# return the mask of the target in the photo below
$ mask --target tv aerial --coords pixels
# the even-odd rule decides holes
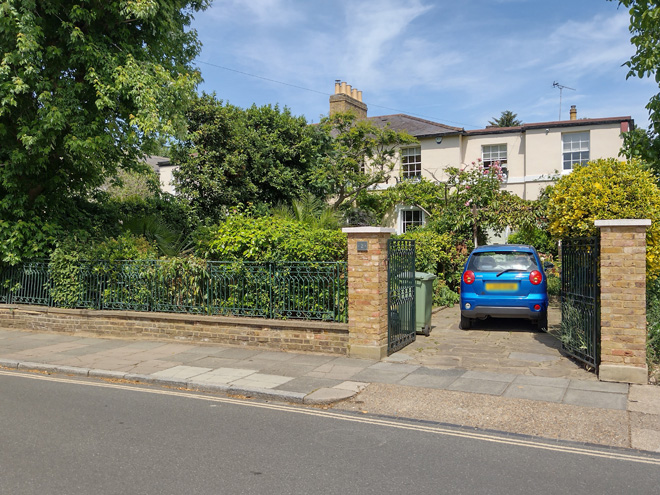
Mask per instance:
[[[575,89],[564,85],[562,85],[555,81],[554,83],[553,81],[553,88],[557,88],[560,90],[559,109],[559,116],[558,120],[561,121],[561,113],[562,99],[562,95],[563,89],[566,89],[575,91]]]

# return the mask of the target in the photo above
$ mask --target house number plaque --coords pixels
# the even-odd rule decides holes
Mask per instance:
[[[366,241],[358,241],[357,244],[357,251],[360,252],[367,252],[368,250],[368,242]]]

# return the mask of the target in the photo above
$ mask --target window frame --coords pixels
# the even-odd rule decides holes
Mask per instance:
[[[507,143],[499,143],[497,144],[490,144],[481,146],[482,156],[482,164],[485,170],[489,169],[491,164],[495,162],[499,162],[500,166],[503,170],[508,168],[508,147]],[[496,153],[498,158],[493,158],[493,152],[492,148],[494,148],[497,147],[498,149]],[[488,155],[489,155],[489,159],[486,158],[486,148],[489,148]],[[504,148],[503,152],[504,156],[502,159],[502,147]]]
[[[413,180],[421,178],[422,174],[421,146],[415,146],[411,147],[400,148],[400,175],[402,180]],[[412,156],[419,159],[416,161],[408,162],[403,160]],[[414,170],[411,171],[411,165],[415,165]]]
[[[591,146],[590,137],[590,131],[567,132],[563,132],[561,135],[561,169],[564,174],[569,173],[574,169],[576,164],[586,164],[590,159],[590,150]],[[586,140],[582,138],[578,139],[578,148],[574,148],[575,139],[574,138],[580,136],[586,136]],[[570,138],[571,149],[566,150],[567,138]],[[570,159],[566,160],[566,155],[571,155]],[[568,162],[570,168],[565,167]],[[578,160],[574,155],[578,155]],[[586,141],[586,149],[584,144]],[[586,158],[582,155],[586,154]]]
[[[398,217],[397,233],[400,235],[405,233],[410,226],[415,227],[423,227],[426,222],[426,214],[423,208],[412,206],[408,206],[399,208]],[[419,214],[419,221],[412,218],[409,220],[406,219],[406,214],[414,215],[415,213]]]

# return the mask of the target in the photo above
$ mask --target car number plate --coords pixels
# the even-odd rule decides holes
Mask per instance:
[[[518,290],[518,283],[485,283],[486,290],[491,291],[514,291]]]

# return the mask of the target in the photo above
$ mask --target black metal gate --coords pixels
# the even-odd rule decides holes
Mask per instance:
[[[414,240],[389,239],[387,244],[388,252],[388,355],[397,351],[415,340],[416,336],[415,321],[415,244]]]
[[[561,301],[562,317],[560,338],[565,351],[575,358],[594,368],[597,373],[600,359],[600,285],[599,262],[600,254],[599,249],[600,241],[598,237],[582,237],[562,240],[561,253]]]

